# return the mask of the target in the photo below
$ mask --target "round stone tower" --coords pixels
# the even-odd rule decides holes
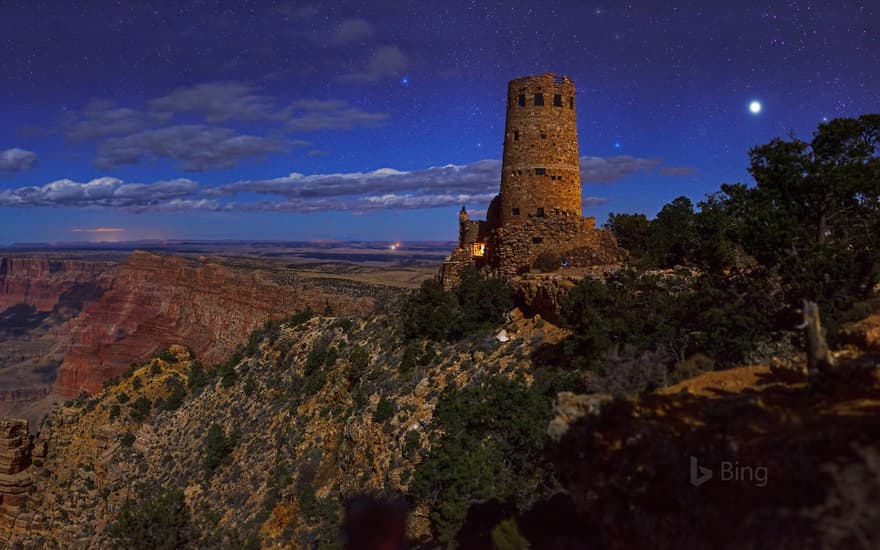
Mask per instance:
[[[518,78],[509,82],[499,211],[501,226],[522,223],[534,217],[549,217],[555,208],[582,214],[582,205],[575,103],[575,89],[572,79],[548,74]]]

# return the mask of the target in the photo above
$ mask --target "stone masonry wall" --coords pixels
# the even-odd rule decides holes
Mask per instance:
[[[580,214],[582,210],[578,141],[576,119],[574,84],[570,79],[549,74],[515,79],[509,82],[500,199],[501,225],[527,223],[529,215],[537,215],[540,207],[547,213],[552,208],[568,210]]]
[[[505,276],[511,276],[528,270],[540,254],[548,252],[566,259],[570,267],[582,267],[615,263],[623,259],[622,252],[619,248],[612,234],[607,231],[594,229],[594,218],[583,218],[573,212],[553,209],[543,218],[533,217],[521,224],[506,226],[496,229],[491,236],[488,261],[491,270]]]

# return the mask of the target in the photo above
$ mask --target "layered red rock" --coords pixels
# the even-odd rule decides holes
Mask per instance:
[[[171,256],[162,256],[136,251],[124,263],[110,289],[97,301],[86,305],[73,327],[73,344],[60,369],[54,390],[62,397],[73,397],[84,391],[92,393],[100,390],[104,381],[120,374],[133,362],[143,362],[160,350],[174,344],[186,345],[207,366],[224,360],[256,329],[272,318],[279,318],[308,307],[320,312],[329,306],[335,314],[349,314],[373,308],[373,298],[326,289],[296,276],[294,271],[283,269],[242,269]]]
[[[118,264],[107,262],[82,260],[5,256],[0,258],[0,311],[19,304],[32,305],[37,311],[44,312],[52,311],[56,306],[63,295],[82,285],[109,286]]]
[[[20,513],[27,510],[28,492],[32,484],[32,480],[30,474],[27,470],[31,463],[31,451],[32,445],[28,436],[28,424],[26,420],[20,419],[0,419],[0,529],[13,529]]]

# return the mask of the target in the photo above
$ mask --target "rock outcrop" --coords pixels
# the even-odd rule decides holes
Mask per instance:
[[[50,312],[66,299],[74,298],[77,293],[90,292],[95,293],[108,286],[119,264],[110,262],[68,259],[54,259],[47,257],[38,258],[13,256],[2,256],[0,260],[0,311],[21,304],[31,305],[37,312]]]
[[[133,362],[144,362],[156,352],[173,344],[182,344],[192,350],[198,359],[209,365],[223,361],[257,328],[271,318],[278,319],[308,307],[320,312],[328,307],[338,314],[349,314],[368,310],[374,305],[371,297],[356,293],[323,288],[318,284],[297,277],[294,271],[283,269],[242,269],[171,256],[161,256],[145,252],[134,252],[129,256],[108,290],[99,301],[88,304],[72,328],[73,345],[60,368],[54,391],[62,397],[74,397],[83,391],[93,393],[100,390],[104,381],[120,374]]]
[[[33,484],[28,468],[31,464],[31,453],[33,446],[29,438],[27,421],[22,419],[1,419],[0,424],[0,527],[9,532],[23,532],[24,526],[28,525],[33,518],[28,512],[28,496],[29,490]]]

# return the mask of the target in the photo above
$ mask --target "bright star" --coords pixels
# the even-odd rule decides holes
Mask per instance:
[[[410,82],[408,76],[403,76],[400,80],[400,84],[405,87],[408,86],[409,82]]]
[[[762,109],[762,105],[759,101],[755,100],[756,101],[752,101],[749,105],[749,111],[754,115],[756,115],[760,113]]]

